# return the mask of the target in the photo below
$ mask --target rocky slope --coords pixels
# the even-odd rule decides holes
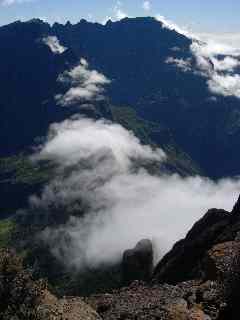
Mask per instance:
[[[16,256],[14,252],[9,250],[0,250],[0,319],[5,320],[13,319],[20,320],[80,320],[99,320],[101,319],[94,310],[85,304],[81,298],[66,298],[58,299],[48,291],[46,281],[34,281],[30,271],[24,269],[20,258]]]
[[[121,319],[203,320],[238,320],[238,294],[240,287],[240,239],[239,235],[240,229],[240,197],[231,213],[216,209],[209,210],[203,218],[194,225],[185,238],[175,245],[171,251],[162,259],[155,269],[153,276],[149,278],[152,261],[152,252],[151,243],[147,240],[143,240],[133,249],[125,253],[122,267],[124,272],[131,276],[130,284],[108,293],[92,295],[87,298],[66,298],[58,299],[49,292],[44,281],[33,281],[31,274],[22,268],[21,259],[17,258],[13,252],[8,250],[1,250],[0,271],[0,313],[1,319],[8,319],[13,316],[17,319],[93,319]],[[137,280],[146,276],[139,271],[148,270],[148,276],[145,283]]]
[[[151,281],[147,283],[135,281],[128,287],[117,290],[110,294],[94,295],[86,300],[96,309],[104,319],[182,319],[187,320],[238,319],[237,303],[240,284],[239,272],[240,268],[240,240],[239,235],[240,207],[240,198],[231,213],[215,209],[209,210],[205,216],[193,226],[186,237],[178,243],[173,248],[160,262],[156,267]],[[136,270],[135,278],[139,280],[139,266]]]

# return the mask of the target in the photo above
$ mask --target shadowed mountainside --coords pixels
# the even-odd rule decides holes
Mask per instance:
[[[153,121],[169,130],[176,144],[210,177],[232,176],[238,174],[239,152],[239,102],[238,98],[218,96],[213,100],[204,76],[191,72],[185,72],[166,62],[167,58],[182,59],[194,58],[190,48],[192,40],[164,26],[153,18],[127,18],[117,22],[108,22],[105,26],[83,20],[73,26],[70,22],[65,25],[55,23],[52,27],[38,19],[24,23],[18,22],[0,28],[0,67],[1,71],[0,82],[1,87],[0,114],[0,122],[1,152],[4,156],[8,153],[15,154],[33,143],[36,137],[44,135],[50,123],[64,119],[74,113],[83,112],[70,108],[60,108],[54,99],[55,94],[62,93],[63,87],[56,81],[59,74],[79,62],[80,56],[88,60],[90,66],[107,76],[112,81],[105,92],[113,105],[132,106],[143,119]],[[63,54],[55,54],[40,40],[47,36],[57,36],[61,44],[68,48]],[[98,116],[111,116],[108,110],[103,112],[102,107],[96,106]],[[161,145],[159,135],[153,135],[154,142]],[[105,101],[105,110],[109,109]]]

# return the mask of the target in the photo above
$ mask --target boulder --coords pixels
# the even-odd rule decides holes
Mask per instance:
[[[152,275],[153,269],[153,248],[152,243],[149,239],[144,239],[137,243],[135,248],[125,251],[123,255],[122,266],[122,274],[124,283],[129,283],[135,280],[141,280],[146,281],[150,279]]]

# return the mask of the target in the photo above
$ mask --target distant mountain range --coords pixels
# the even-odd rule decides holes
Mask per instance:
[[[162,129],[150,132],[150,140],[161,146],[173,144],[191,163],[196,168],[188,173],[199,172],[213,178],[238,175],[240,158],[240,103],[238,98],[232,96],[214,95],[209,89],[205,76],[200,72],[193,72],[188,65],[189,60],[193,65],[198,63],[191,48],[193,40],[168,28],[153,18],[133,18],[126,18],[117,22],[109,21],[104,25],[83,20],[76,24],[68,23],[64,25],[56,23],[52,26],[40,20],[36,19],[26,22],[16,22],[0,28],[0,126],[1,156],[13,155],[23,151],[34,144],[37,138],[45,135],[50,123],[64,119],[75,113],[86,113],[74,106],[62,107],[58,105],[55,96],[64,92],[64,85],[57,80],[60,74],[79,64],[80,57],[86,59],[90,68],[103,74],[111,81],[106,87],[105,100],[95,101],[93,109],[87,111],[88,115],[96,117],[102,116],[113,119],[112,106],[132,107],[144,121],[154,122]],[[57,54],[44,40],[49,37],[56,40],[65,49]],[[210,60],[209,65],[215,68]]]

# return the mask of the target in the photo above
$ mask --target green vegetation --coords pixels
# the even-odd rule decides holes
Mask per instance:
[[[154,147],[159,147],[164,150],[167,156],[167,160],[165,164],[165,168],[161,167],[166,171],[171,172],[177,172],[183,176],[187,175],[191,175],[202,174],[202,172],[198,165],[191,159],[189,155],[179,148],[175,142],[171,133],[168,129],[158,123],[153,122],[142,119],[138,116],[135,110],[129,107],[118,107],[112,106],[111,109],[113,116],[113,120],[126,128],[134,133],[142,142],[142,143],[151,145]],[[158,168],[155,168],[155,173]]]
[[[37,183],[41,183],[47,181],[49,177],[49,165],[45,164],[37,164],[32,162],[27,156],[21,154],[10,157],[0,158],[0,183],[21,184],[25,184],[32,185]]]
[[[148,144],[153,144],[152,139],[151,141],[150,135],[153,131],[158,130],[160,130],[160,126],[156,123],[144,120],[138,117],[136,111],[133,109],[129,107],[112,107],[113,120],[118,123],[119,123],[126,128],[134,133],[143,143]]]
[[[15,222],[11,219],[6,219],[4,220],[0,220],[0,248],[9,246],[11,239],[11,235],[15,228]]]

